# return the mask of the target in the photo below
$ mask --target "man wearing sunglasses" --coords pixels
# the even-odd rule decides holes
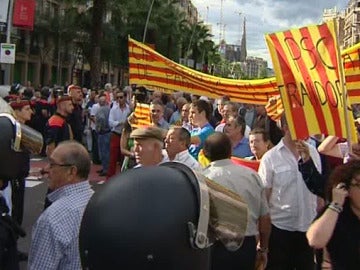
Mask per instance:
[[[29,256],[28,269],[81,269],[80,258],[78,248],[78,237],[81,219],[86,206],[94,191],[92,190],[88,180],[91,164],[90,158],[88,153],[84,146],[74,141],[66,141],[59,144],[54,150],[49,158],[49,163],[46,168],[49,175],[49,187],[52,191],[48,196],[52,203],[40,216],[33,228],[31,245]]]
[[[109,165],[107,173],[107,179],[116,174],[116,165],[118,161],[122,164],[123,158],[121,154],[120,147],[120,143],[121,135],[124,125],[127,120],[128,115],[130,114],[130,110],[129,106],[126,102],[126,94],[122,91],[116,91],[115,96],[116,98],[116,102],[114,102],[109,115],[109,124],[111,129],[110,150],[110,156]]]

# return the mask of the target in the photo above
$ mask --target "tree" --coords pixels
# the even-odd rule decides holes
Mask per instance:
[[[91,84],[93,88],[101,88],[101,63],[102,65],[101,56],[101,46],[103,35],[102,36],[103,26],[103,20],[106,9],[106,0],[93,0],[92,16],[92,20],[91,43],[91,48],[90,63],[91,71],[90,69],[91,79]]]

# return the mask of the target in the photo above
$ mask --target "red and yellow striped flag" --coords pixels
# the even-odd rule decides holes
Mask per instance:
[[[141,103],[136,103],[136,106],[134,112],[128,119],[130,124],[132,128],[136,128],[148,126],[152,125],[150,115],[150,106],[149,104]]]
[[[274,78],[269,79],[247,80],[237,80],[217,77],[191,69],[174,62],[158,53],[149,47],[130,38],[128,42],[129,48],[129,83],[143,86],[154,91],[160,91],[168,93],[176,91],[181,91],[211,98],[216,98],[225,95],[229,96],[232,101],[265,105],[271,96],[278,94],[276,83]]]
[[[272,59],[275,71],[277,84],[279,89],[291,135],[295,139],[303,139],[315,134],[324,134],[335,135],[342,138],[347,138],[347,130],[346,130],[343,98],[344,98],[340,81],[340,73],[338,59],[339,54],[334,20],[324,24],[305,27],[266,35],[266,39]],[[353,119],[351,110],[347,110],[350,121],[353,124]]]
[[[359,43],[347,49],[342,52],[342,58],[344,67],[345,75],[346,86],[351,104],[356,104],[360,103],[360,43]]]
[[[284,109],[280,95],[278,95],[269,99],[269,100],[265,107],[267,114],[273,121],[277,121],[280,120],[282,113],[283,115]]]
[[[151,48],[141,43],[129,38],[129,66],[130,84],[134,84],[145,87],[151,90],[157,90],[169,93],[180,90],[189,93],[216,98],[226,95],[230,97],[232,101],[245,103],[266,105],[270,97],[279,95],[275,77],[257,80],[239,80],[222,78],[199,72],[176,63],[168,59],[155,51]],[[342,56],[345,63],[345,78],[351,104],[360,103],[360,43],[342,52]]]

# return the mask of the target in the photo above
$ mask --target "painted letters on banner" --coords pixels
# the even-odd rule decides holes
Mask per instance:
[[[156,52],[149,47],[141,43],[129,38],[129,66],[130,84],[135,84],[139,86],[143,86],[151,90],[157,90],[165,92],[181,91],[215,98],[226,95],[230,97],[232,101],[247,103],[267,105],[268,98],[279,95],[275,77],[258,80],[239,80],[220,78],[196,71],[176,63]],[[360,71],[360,43],[343,52],[342,57],[345,62],[345,77],[347,89],[351,104],[360,103]]]
[[[347,138],[344,109],[344,96],[339,77],[341,73],[339,68],[341,64],[338,63],[338,47],[334,22],[331,21],[324,24],[305,27],[266,35],[266,39],[272,59],[275,71],[277,84],[280,92],[290,132],[293,139],[303,139],[315,134],[326,134],[335,135],[342,138]],[[353,118],[351,108],[347,108],[348,115],[351,123],[353,123]]]

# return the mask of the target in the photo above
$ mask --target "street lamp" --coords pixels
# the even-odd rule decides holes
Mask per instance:
[[[146,22],[145,24],[143,36],[143,41],[141,42],[145,43],[146,36],[147,32],[147,29],[150,17],[152,11],[153,5],[155,1],[156,0],[152,0],[147,16]]]

